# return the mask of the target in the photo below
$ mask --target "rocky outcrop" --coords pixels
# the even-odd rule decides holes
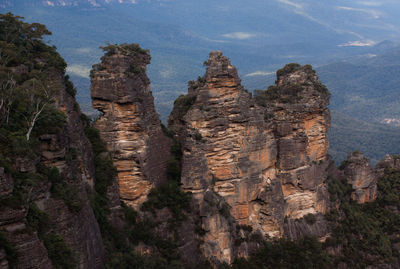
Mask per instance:
[[[12,248],[15,253],[16,259],[14,266],[18,268],[53,268],[52,264],[48,256],[47,251],[44,245],[40,240],[36,232],[29,232],[25,218],[28,210],[22,206],[14,207],[6,205],[6,206],[3,205],[0,211],[0,226],[2,235],[2,243],[3,245],[5,240]],[[0,253],[3,254],[1,260],[1,268],[11,268],[9,259],[4,248],[0,248]],[[7,195],[2,195],[0,198],[4,199]]]
[[[236,69],[221,52],[212,52],[210,56],[205,77],[195,82],[190,83],[189,94],[178,99],[169,120],[170,127],[178,133],[178,140],[182,143],[183,154],[181,182],[184,190],[193,193],[196,200],[201,206],[201,213],[203,229],[207,232],[204,239],[203,251],[206,256],[221,261],[231,262],[234,254],[234,228],[231,224],[232,220],[241,225],[249,225],[271,236],[280,235],[281,231],[279,223],[283,221],[282,210],[279,210],[283,203],[280,183],[276,176],[276,158],[277,146],[272,129],[264,120],[262,111],[258,110],[255,103],[250,94],[241,85]],[[191,99],[193,104],[189,107]],[[217,212],[225,212],[221,215]]]
[[[290,64],[277,71],[277,84],[271,87],[259,98],[264,101],[266,117],[273,121],[278,148],[277,163],[285,204],[285,216],[294,219],[301,218],[308,214],[325,213],[327,208],[327,169],[331,161],[328,156],[329,142],[327,134],[330,124],[330,114],[327,107],[329,103],[329,92],[319,81],[317,76],[310,66],[302,66],[295,64]]]
[[[376,165],[376,169],[375,169],[378,176],[378,178],[380,178],[384,176],[385,169],[389,168],[395,170],[395,171],[399,171],[400,169],[400,155],[386,155],[385,158]]]
[[[100,64],[94,65],[91,75],[91,95],[94,108],[100,111],[101,115],[95,124],[112,155],[113,161],[118,173],[119,195],[122,201],[136,209],[146,200],[148,194],[152,188],[166,180],[166,170],[168,162],[170,149],[170,142],[163,134],[158,116],[155,110],[153,97],[150,90],[150,83],[146,73],[146,65],[150,63],[150,55],[137,45],[110,46],[105,48],[107,52]]]
[[[47,75],[54,85],[60,89],[55,98],[55,107],[64,113],[66,122],[60,130],[53,130],[48,134],[41,130],[43,134],[39,136],[38,155],[33,158],[29,156],[15,160],[15,167],[19,173],[19,187],[15,187],[13,179],[3,168],[0,169],[1,193],[2,205],[0,209],[0,230],[4,233],[5,239],[12,247],[17,257],[14,266],[18,268],[54,268],[53,264],[43,241],[44,234],[50,233],[62,239],[73,252],[74,262],[78,268],[103,268],[104,250],[100,230],[90,205],[86,190],[95,184],[93,156],[91,146],[84,133],[79,106],[74,99],[66,90],[64,74],[56,70],[51,70]],[[46,217],[46,230],[41,233],[27,219],[28,212],[35,205]],[[43,171],[43,166],[59,168],[59,188],[57,196],[54,191],[56,182],[52,182],[49,178],[37,175],[39,168]],[[24,195],[21,191],[21,178],[40,178],[29,183],[28,195]],[[68,190],[75,200],[74,209],[65,202],[66,197],[61,197],[59,193]],[[19,198],[8,198],[12,191],[21,193]]]
[[[236,69],[221,52],[212,52],[207,63],[208,68],[204,77],[189,83],[188,95],[177,98],[169,120],[169,126],[176,134],[182,146],[183,154],[181,182],[184,190],[192,193],[201,209],[202,226],[206,233],[202,247],[204,255],[209,258],[230,263],[235,255],[246,256],[245,246],[235,246],[243,233],[241,227],[250,226],[254,232],[273,237],[284,237],[284,218],[297,219],[309,214],[325,213],[327,206],[326,170],[331,162],[327,155],[329,144],[326,134],[330,123],[328,108],[329,94],[310,67],[289,66],[278,72],[277,85],[262,93],[256,99],[242,87]],[[326,229],[315,229],[323,236]]]
[[[374,169],[370,164],[368,159],[360,152],[354,152],[349,154],[344,167],[344,175],[346,176],[348,183],[352,185],[353,191],[351,196],[353,200],[357,201],[359,203],[363,203],[370,202],[375,200],[377,195],[377,183],[378,177]]]

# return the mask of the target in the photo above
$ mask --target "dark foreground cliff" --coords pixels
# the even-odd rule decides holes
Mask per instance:
[[[104,249],[99,228],[87,195],[87,190],[93,187],[96,183],[92,149],[84,133],[79,106],[74,99],[75,90],[65,73],[66,64],[53,47],[48,46],[41,40],[43,35],[51,33],[41,24],[28,24],[11,15],[1,15],[0,22],[1,66],[0,75],[1,79],[0,138],[1,152],[0,156],[1,202],[0,210],[1,264],[2,268],[12,267],[19,268],[102,268],[104,258]]]
[[[243,88],[236,69],[221,52],[210,52],[205,75],[188,83],[188,93],[176,99],[167,127],[162,125],[155,110],[146,68],[150,61],[150,53],[136,44],[109,45],[104,48],[105,54],[91,72],[93,105],[100,113],[95,122],[82,115],[74,98],[75,90],[65,73],[65,63],[55,50],[42,42],[41,37],[49,32],[40,24],[27,24],[9,14],[1,17],[0,44],[1,48],[0,153],[0,268],[282,268],[400,268],[400,157],[389,155],[374,168],[360,152],[354,152],[337,168],[328,154],[329,144],[327,133],[330,125],[329,92],[309,65],[290,64],[277,71],[276,84],[263,91],[250,93]]]

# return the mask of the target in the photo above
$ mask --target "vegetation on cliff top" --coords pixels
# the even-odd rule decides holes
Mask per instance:
[[[254,90],[254,97],[256,101],[260,106],[267,107],[269,103],[273,102],[288,103],[290,104],[298,102],[302,100],[302,92],[307,88],[311,87],[317,91],[322,97],[326,97],[330,94],[327,88],[321,83],[314,78],[316,74],[315,70],[313,70],[311,65],[306,65],[302,66],[296,63],[286,64],[282,69],[279,69],[276,73],[277,79],[274,85],[269,86],[267,90]],[[280,79],[284,76],[301,70],[307,74],[307,81],[301,84],[299,83],[290,83],[286,85],[279,85],[278,83]]]
[[[54,47],[48,46],[43,40],[43,36],[51,34],[44,25],[36,23],[31,24],[23,22],[21,17],[7,13],[0,16],[0,161],[0,167],[4,167],[6,173],[14,179],[12,193],[0,197],[0,210],[29,208],[26,218],[27,227],[32,232],[37,231],[39,239],[43,241],[53,265],[60,268],[73,268],[75,264],[74,254],[71,249],[57,232],[56,224],[50,224],[47,215],[34,205],[36,189],[51,182],[51,197],[62,201],[67,205],[71,212],[79,212],[82,206],[78,191],[69,182],[73,178],[66,178],[58,172],[57,168],[46,167],[41,163],[40,136],[52,134],[57,136],[66,125],[66,115],[55,107],[55,100],[64,88],[73,96],[74,88],[68,77],[64,76],[66,64]],[[6,246],[7,259],[11,263],[15,262],[18,257]],[[2,238],[6,238],[9,233],[5,232]],[[73,149],[67,149],[67,155]]]
[[[149,50],[147,49],[142,49],[139,44],[128,44],[124,43],[124,44],[117,45],[119,44],[108,44],[107,46],[101,47],[100,47],[106,54],[106,56],[110,56],[119,53],[121,53],[125,55],[136,54],[142,54],[149,55]]]

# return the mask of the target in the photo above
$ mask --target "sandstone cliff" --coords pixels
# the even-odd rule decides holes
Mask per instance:
[[[104,48],[106,54],[91,72],[93,107],[101,111],[94,128],[81,112],[74,98],[75,90],[65,74],[65,63],[52,47],[47,46],[35,35],[17,35],[12,40],[23,39],[17,44],[10,45],[7,39],[0,43],[27,54],[0,66],[1,95],[0,120],[0,268],[109,268],[140,266],[146,268],[214,268],[225,262],[230,264],[237,258],[250,258],[249,264],[258,268],[270,267],[311,266],[329,268],[335,264],[341,268],[375,265],[384,268],[398,268],[400,248],[398,240],[400,156],[388,156],[374,168],[361,153],[353,151],[338,169],[328,155],[329,142],[327,134],[330,125],[329,94],[309,65],[290,64],[277,71],[277,82],[265,91],[255,91],[254,96],[243,88],[236,69],[221,52],[211,52],[205,76],[189,83],[188,94],[179,97],[169,118],[169,130],[162,126],[155,110],[146,68],[151,56],[136,44],[110,45]],[[21,27],[20,31],[39,31],[39,37],[47,30],[40,25],[26,25],[14,18],[14,26]],[[41,120],[34,118],[35,128],[26,120],[46,101],[41,111],[44,116]],[[30,48],[24,48],[25,39],[32,36]],[[246,267],[247,260],[241,259],[235,265],[241,264]],[[13,15],[6,14],[7,19],[13,21]],[[271,254],[277,246],[279,253]]]
[[[328,108],[329,100],[328,90],[319,82],[317,76],[310,66],[301,66],[294,64],[286,66],[277,72],[277,85],[269,88],[264,94],[266,101],[266,114],[274,122],[275,132],[278,148],[278,160],[277,167],[280,171],[279,175],[282,185],[282,190],[286,204],[285,215],[290,218],[300,218],[308,214],[326,213],[327,185],[325,181],[327,177],[327,167],[330,161],[327,155],[329,147],[329,141],[327,137],[327,132],[330,125],[330,117]]]
[[[111,46],[104,48],[107,52],[101,63],[94,66],[91,75],[91,94],[93,102],[93,108],[97,109],[102,113],[94,125],[100,130],[100,136],[106,143],[118,172],[119,194],[122,201],[136,209],[145,201],[151,189],[166,180],[166,170],[168,162],[170,149],[170,142],[163,134],[158,116],[155,110],[153,97],[150,90],[150,83],[146,73],[146,65],[150,63],[150,55],[136,44],[131,45]]]
[[[188,95],[178,98],[169,119],[170,128],[176,133],[183,149],[182,171],[181,180],[183,189],[194,194],[194,198],[200,206],[203,229],[207,232],[204,238],[203,252],[207,257],[230,263],[235,255],[246,255],[246,246],[236,247],[233,242],[241,239],[242,225],[250,225],[254,232],[273,237],[285,236],[284,229],[284,219],[297,219],[309,214],[325,213],[327,206],[327,169],[331,162],[327,155],[329,144],[326,134],[330,124],[328,108],[329,94],[312,70],[307,66],[288,66],[281,70],[276,85],[254,98],[241,85],[236,69],[221,52],[212,52],[208,61],[206,75],[195,82],[190,82]],[[213,195],[215,201],[211,203],[221,212],[216,213],[209,209],[209,200]],[[325,235],[325,229],[322,229],[321,236]],[[226,210],[226,216],[220,213]]]

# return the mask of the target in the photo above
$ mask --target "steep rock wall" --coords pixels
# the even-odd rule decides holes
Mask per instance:
[[[330,162],[328,156],[329,142],[327,134],[330,124],[330,114],[327,107],[329,103],[329,92],[319,81],[317,76],[310,66],[302,66],[294,64],[290,64],[277,72],[277,83],[265,92],[266,114],[274,123],[276,140],[278,145],[278,161],[277,166],[285,202],[285,216],[294,219],[301,218],[308,214],[325,213],[327,208],[327,186],[326,182],[327,174],[327,168]]]
[[[246,256],[250,245],[248,241],[237,245],[238,240],[243,239],[243,227],[250,226],[254,232],[273,237],[285,237],[285,230],[293,231],[288,235],[300,233],[294,227],[284,228],[284,218],[297,219],[309,214],[325,213],[327,206],[327,187],[326,182],[328,166],[331,162],[327,155],[329,144],[326,134],[330,123],[328,108],[329,94],[309,67],[294,66],[281,70],[276,85],[270,90],[255,98],[242,87],[236,69],[221,52],[212,52],[207,63],[208,68],[204,77],[189,83],[188,94],[177,99],[169,119],[169,126],[175,133],[182,146],[183,154],[181,183],[184,190],[193,193],[195,198],[201,209],[202,226],[206,233],[202,247],[204,255],[212,260],[231,262],[235,256]],[[326,228],[322,222],[321,226],[309,232],[322,236],[326,235]]]
[[[122,201],[136,209],[146,200],[148,194],[152,188],[166,180],[166,170],[168,162],[170,149],[170,142],[163,134],[158,116],[155,110],[153,97],[150,90],[150,83],[146,73],[146,65],[150,63],[150,56],[136,44],[110,48],[100,63],[94,66],[92,71],[91,88],[91,95],[94,108],[99,110],[102,114],[96,122],[95,127],[100,130],[100,135],[106,143],[118,172],[119,194]]]
[[[4,231],[7,240],[13,248],[17,257],[14,267],[19,268],[50,268],[54,267],[42,240],[37,231],[33,231],[27,220],[27,215],[32,205],[37,206],[42,212],[48,216],[48,232],[53,233],[61,237],[67,245],[73,251],[74,263],[80,268],[103,268],[104,250],[99,227],[88,199],[86,188],[95,184],[93,156],[90,144],[85,136],[80,116],[81,114],[79,107],[74,98],[67,92],[63,73],[54,69],[46,74],[54,87],[58,87],[59,91],[55,98],[55,106],[66,115],[66,123],[63,128],[55,133],[40,135],[38,149],[40,155],[33,159],[29,157],[19,159],[15,161],[15,169],[21,173],[35,173],[40,165],[44,165],[48,167],[57,167],[60,174],[59,178],[67,188],[74,191],[75,201],[79,203],[76,210],[71,210],[67,205],[64,200],[54,194],[54,185],[48,180],[43,179],[38,183],[32,186],[22,205],[2,206],[0,210],[0,230]],[[5,199],[14,187],[14,182],[12,177],[1,169],[0,178],[4,183],[1,198]]]

